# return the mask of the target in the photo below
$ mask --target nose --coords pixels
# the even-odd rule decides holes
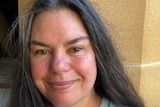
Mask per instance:
[[[67,56],[68,55],[66,55],[62,53],[59,53],[55,54],[52,58],[50,65],[50,71],[53,73],[60,73],[65,72],[69,70],[69,60]]]

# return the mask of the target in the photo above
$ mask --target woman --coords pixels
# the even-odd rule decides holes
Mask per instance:
[[[21,68],[17,72],[13,79],[13,88],[10,100],[9,107],[116,107],[120,106],[133,107],[144,107],[142,102],[134,90],[127,77],[119,60],[107,31],[102,21],[89,2],[85,0],[37,0],[29,11],[25,15],[21,27],[21,31],[16,44],[16,49],[20,49],[15,54],[21,63]]]

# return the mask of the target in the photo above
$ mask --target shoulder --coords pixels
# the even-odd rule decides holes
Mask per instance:
[[[100,106],[101,107],[122,107],[116,103],[113,102],[105,98],[103,98],[101,103]]]

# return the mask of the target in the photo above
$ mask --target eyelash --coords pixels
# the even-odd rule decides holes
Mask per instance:
[[[71,54],[78,54],[83,52],[84,48],[79,46],[77,46],[69,48],[68,52]],[[40,56],[45,55],[51,53],[49,50],[41,49],[37,49],[39,50],[35,50],[31,51],[33,50],[30,51],[34,54],[32,55],[42,55]]]
[[[73,47],[69,49],[69,52],[73,53],[77,53],[82,51],[83,49],[83,47]]]
[[[44,55],[49,53],[49,51],[47,50],[43,50],[42,49],[34,51],[34,55]]]

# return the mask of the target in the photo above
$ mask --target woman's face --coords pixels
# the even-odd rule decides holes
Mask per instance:
[[[33,23],[32,28],[30,44],[30,61],[33,80],[36,86],[41,93],[55,106],[66,106],[79,105],[84,107],[83,104],[88,104],[93,102],[92,100],[96,98],[96,94],[94,90],[94,84],[96,79],[97,73],[95,55],[92,47],[87,33],[78,15],[72,11],[67,9],[63,9],[61,10],[52,10],[39,14],[35,19]]]

